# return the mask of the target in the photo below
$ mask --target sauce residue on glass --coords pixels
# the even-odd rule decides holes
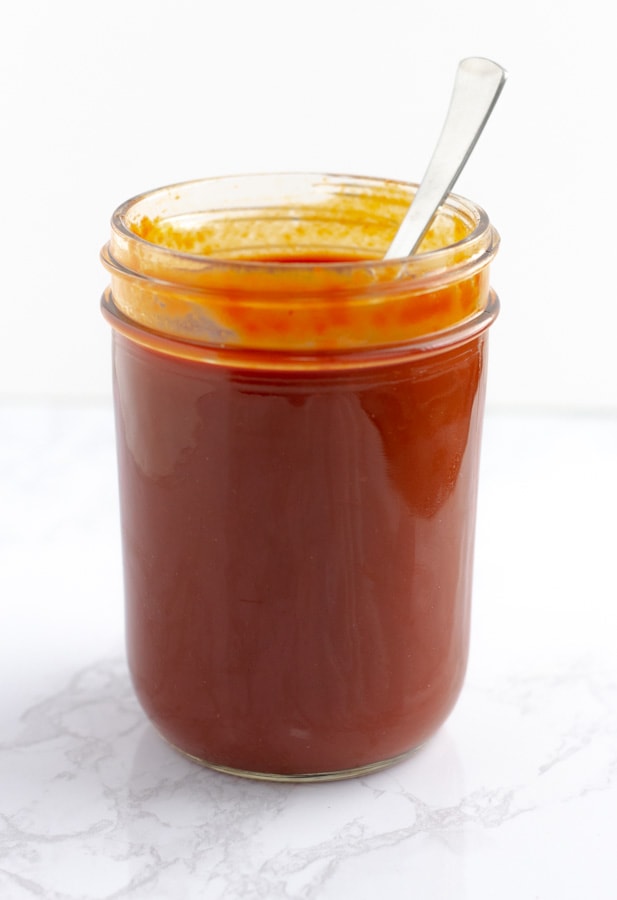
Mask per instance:
[[[422,287],[396,273],[401,264],[382,262],[377,241],[384,242],[383,225],[373,211],[376,225],[372,229],[370,205],[360,226],[356,223],[358,245],[353,247],[352,208],[346,210],[345,247],[332,250],[342,238],[335,231],[342,226],[320,210],[320,219],[307,225],[298,209],[293,217],[272,214],[271,218],[222,219],[196,226],[191,219],[181,225],[167,219],[142,216],[129,222],[130,232],[145,242],[132,249],[131,265],[143,266],[148,260],[150,277],[160,282],[160,289],[145,296],[141,284],[123,283],[115,295],[116,304],[130,317],[144,326],[192,340],[202,330],[221,342],[272,350],[348,350],[355,347],[386,346],[440,331],[475,315],[486,303],[488,295],[488,274],[484,266],[452,280],[431,278],[429,270]],[[422,243],[423,253],[453,245],[468,234],[469,225],[456,217],[439,220]],[[182,283],[166,289],[171,267],[175,276],[183,254],[190,262],[182,274]],[[173,251],[171,261],[147,254],[148,245]],[[204,261],[201,269],[194,261],[200,257]]]

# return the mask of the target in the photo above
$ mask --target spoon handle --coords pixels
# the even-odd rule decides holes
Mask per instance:
[[[488,59],[473,57],[461,60],[458,67],[449,109],[441,134],[428,167],[412,203],[399,228],[384,258],[388,260],[414,254],[428,229],[438,208],[452,188],[469,157],[491,113],[505,83],[507,74],[502,67]]]

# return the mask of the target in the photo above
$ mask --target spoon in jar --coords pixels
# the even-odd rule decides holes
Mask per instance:
[[[384,258],[393,259],[413,255],[427,232],[439,207],[452,188],[465,165],[493,109],[507,78],[507,72],[496,63],[485,58],[472,57],[461,60],[458,67],[449,109],[442,131],[427,169],[413,200]]]

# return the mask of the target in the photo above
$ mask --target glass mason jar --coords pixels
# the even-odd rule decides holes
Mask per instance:
[[[242,775],[277,780],[315,780],[353,776],[393,763],[424,742],[448,716],[461,689],[468,655],[473,546],[488,329],[499,308],[487,278],[499,239],[482,208],[450,195],[417,256],[386,262],[382,257],[414,195],[413,184],[346,176],[286,174],[211,179],[163,188],[127,201],[113,215],[111,239],[101,255],[112,279],[101,306],[113,330],[113,367],[125,582],[128,661],[142,707],[162,735],[180,751],[210,767]]]

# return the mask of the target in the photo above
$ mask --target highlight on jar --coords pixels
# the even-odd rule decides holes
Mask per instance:
[[[506,74],[487,60],[464,60],[458,71],[450,112],[426,177],[419,186],[381,178],[303,173],[218,177],[165,187],[139,195],[117,208],[102,259],[111,277],[101,305],[111,330],[128,661],[135,691],[147,716],[169,744],[199,763],[227,773],[258,779],[304,781],[346,778],[376,770],[405,758],[434,734],[451,712],[462,688],[468,655],[475,521],[488,337],[500,304],[488,280],[500,241],[484,209],[450,191],[499,94]],[[390,251],[411,238],[410,252]]]

